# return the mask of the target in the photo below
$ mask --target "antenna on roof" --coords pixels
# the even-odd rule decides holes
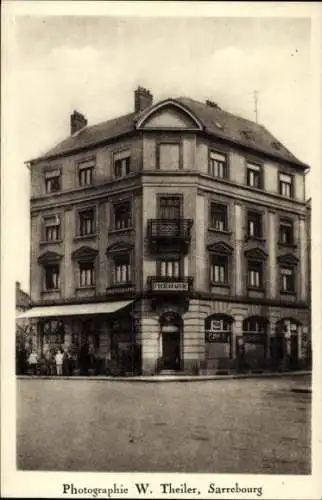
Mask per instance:
[[[254,92],[254,104],[255,120],[257,124],[258,122],[258,92],[256,89]]]

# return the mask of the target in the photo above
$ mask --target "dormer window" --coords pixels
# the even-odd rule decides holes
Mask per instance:
[[[130,150],[114,153],[113,159],[114,161],[114,176],[115,178],[119,178],[124,177],[130,174],[131,170],[131,161]]]
[[[59,192],[61,189],[61,174],[60,170],[56,170],[49,172],[45,172],[45,190],[47,194]]]
[[[78,174],[79,186],[83,187],[85,186],[89,186],[93,184],[93,176],[95,164],[93,159],[88,161],[85,161],[78,164]]]

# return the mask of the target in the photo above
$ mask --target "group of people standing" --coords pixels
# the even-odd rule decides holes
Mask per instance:
[[[27,370],[30,374],[35,375],[39,374],[44,375],[70,376],[79,372],[80,375],[87,375],[90,368],[95,368],[95,357],[89,346],[82,346],[81,348],[72,352],[67,349],[60,348],[54,349],[45,349],[41,355],[38,354],[36,350],[33,349],[27,357]]]

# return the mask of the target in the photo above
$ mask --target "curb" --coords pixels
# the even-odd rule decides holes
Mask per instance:
[[[275,378],[293,377],[296,376],[311,375],[311,371],[298,371],[296,372],[291,372],[251,374],[211,375],[201,375],[197,376],[189,375],[166,375],[123,377],[114,377],[98,375],[99,376],[49,376],[27,375],[18,375],[15,377],[19,380],[58,380],[56,379],[65,380],[90,380],[116,382],[146,382],[150,383],[179,382],[191,382],[219,380],[250,379]],[[296,392],[301,392],[299,388]]]

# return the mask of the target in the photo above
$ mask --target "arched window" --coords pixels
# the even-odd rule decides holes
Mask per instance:
[[[230,342],[230,336],[232,329],[233,317],[223,314],[216,314],[206,318],[205,323],[205,337],[206,335],[205,342]]]

